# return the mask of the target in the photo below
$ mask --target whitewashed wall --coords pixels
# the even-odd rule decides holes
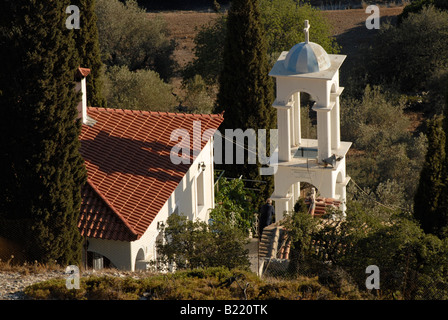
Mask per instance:
[[[214,208],[214,177],[213,154],[213,138],[211,138],[199,154],[191,166],[189,170],[170,197],[159,212],[147,230],[140,239],[131,242],[95,239],[88,239],[89,243],[89,250],[100,254],[108,258],[114,266],[120,269],[129,270],[133,271],[143,267],[146,263],[140,262],[136,265],[137,254],[139,259],[149,261],[155,258],[156,250],[156,239],[159,234],[157,226],[160,221],[166,224],[167,217],[175,211],[186,216],[190,219],[194,220],[198,219],[204,221],[208,221],[210,209]],[[196,189],[197,179],[202,169],[198,166],[202,161],[206,166],[203,172],[204,186],[204,205],[200,207],[197,206],[197,198]]]

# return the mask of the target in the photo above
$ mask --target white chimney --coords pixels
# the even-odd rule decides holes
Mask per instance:
[[[90,73],[90,69],[86,68],[81,68],[80,66],[77,70],[76,77],[76,84],[75,89],[77,92],[81,91],[82,93],[82,98],[77,107],[78,113],[78,118],[81,118],[83,124],[87,124],[87,95],[86,82],[86,78]]]

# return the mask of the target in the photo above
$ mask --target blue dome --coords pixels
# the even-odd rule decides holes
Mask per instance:
[[[328,69],[331,65],[329,57],[325,50],[319,45],[313,42],[301,42],[292,47],[288,53],[284,61],[284,66],[288,71],[299,74],[308,73],[312,73],[322,71]]]

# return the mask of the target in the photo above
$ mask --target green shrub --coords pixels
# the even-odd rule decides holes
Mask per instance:
[[[311,26],[310,31],[310,41],[317,43],[323,47],[329,53],[338,53],[340,48],[336,41],[331,35],[331,26],[319,9],[313,7],[304,1],[284,0],[278,0],[274,1],[266,0],[260,0],[260,8],[263,24],[266,31],[266,36],[268,52],[275,62],[282,51],[288,51],[296,44],[304,41],[305,36],[303,30],[305,20],[309,20]]]
[[[426,138],[423,134],[415,135],[409,130],[411,123],[405,112],[405,100],[398,94],[389,92],[380,86],[367,86],[361,98],[346,97],[341,103],[341,135],[343,140],[353,141],[353,149],[361,153],[352,155],[348,158],[347,163],[348,170],[353,178],[359,185],[369,188],[381,198],[396,206],[404,205],[414,196],[418,182],[418,176],[413,172],[420,172],[426,151]],[[386,192],[386,188],[395,193],[392,198]],[[397,197],[400,193],[403,197]]]
[[[254,231],[254,212],[257,211],[251,200],[255,197],[253,191],[245,189],[245,186],[243,180],[237,179],[228,180],[223,178],[218,181],[215,203],[216,201],[216,207],[210,211],[210,218],[218,222],[230,224],[241,230],[244,234],[248,234],[250,230]]]
[[[201,76],[197,74],[192,78],[188,79],[184,82],[182,86],[185,91],[185,97],[182,102],[182,107],[186,109],[186,112],[191,113],[198,113],[207,114],[212,112],[214,101],[208,92],[206,83]]]
[[[356,290],[352,292],[346,291],[339,296],[334,293],[324,285],[319,282],[317,277],[311,278],[300,276],[296,278],[286,280],[278,279],[261,279],[255,274],[245,270],[219,267],[215,268],[204,268],[180,271],[166,274],[151,274],[143,276],[138,280],[130,277],[90,276],[81,278],[79,290],[68,290],[65,286],[65,279],[50,280],[32,285],[26,288],[25,292],[30,299],[41,299],[46,300],[58,299],[65,300],[69,299],[88,300],[133,300],[137,299],[160,300],[282,300],[357,299],[366,297],[358,295]]]
[[[445,0],[414,0],[409,4],[405,7],[400,15],[398,15],[398,23],[400,23],[409,16],[410,13],[417,13],[424,9],[423,8],[428,6],[433,5],[438,9],[444,10],[448,10],[448,2]]]
[[[411,93],[428,90],[428,83],[435,71],[448,68],[448,12],[436,10],[433,6],[429,6],[417,13],[412,13],[397,26],[387,25],[382,26],[372,45],[371,50],[362,58],[367,68],[369,83],[386,85],[389,87],[393,86],[404,92]]]
[[[24,293],[33,299],[42,300],[84,300],[86,292],[86,285],[84,281],[80,280],[80,289],[76,290],[70,290],[66,288],[66,279],[54,279],[43,282],[34,284],[25,288]]]
[[[210,225],[199,220],[194,222],[181,215],[173,214],[167,220],[167,225],[164,229],[165,242],[159,241],[157,244],[158,260],[158,267],[162,269],[169,265],[175,265],[177,269],[191,269],[223,266],[230,269],[237,268],[247,269],[250,264],[248,258],[248,250],[244,248],[247,240],[244,234],[238,229],[227,223],[218,220]]]
[[[146,11],[140,8],[135,0],[128,0],[123,3],[117,0],[97,0],[96,7],[96,12],[98,19],[97,23],[100,47],[103,55],[103,62],[108,66],[127,66],[130,70],[134,71],[138,69],[150,69],[155,71],[161,75],[162,79],[167,80],[171,77],[176,66],[172,56],[176,43],[168,38],[169,35],[165,20],[159,17],[152,19],[148,18]]]
[[[126,66],[113,66],[108,69],[105,80],[105,89],[108,107],[115,108],[155,111],[174,111],[177,105],[177,101],[172,92],[173,89],[171,85],[165,83],[156,72],[149,70],[145,70],[129,71]]]

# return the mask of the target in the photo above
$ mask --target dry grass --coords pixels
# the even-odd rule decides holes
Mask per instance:
[[[163,17],[167,23],[168,28],[170,32],[170,38],[175,40],[177,43],[177,47],[174,52],[174,58],[181,68],[194,59],[194,39],[200,27],[209,23],[218,17],[218,14],[213,13],[190,11],[174,11],[172,12],[148,13],[149,18],[157,15]]]
[[[64,269],[56,263],[44,264],[35,261],[32,263],[23,262],[19,262],[15,261],[15,257],[13,254],[9,259],[5,260],[0,260],[0,272],[17,272],[23,275],[36,274],[40,274],[45,273],[51,271],[63,271]]]

